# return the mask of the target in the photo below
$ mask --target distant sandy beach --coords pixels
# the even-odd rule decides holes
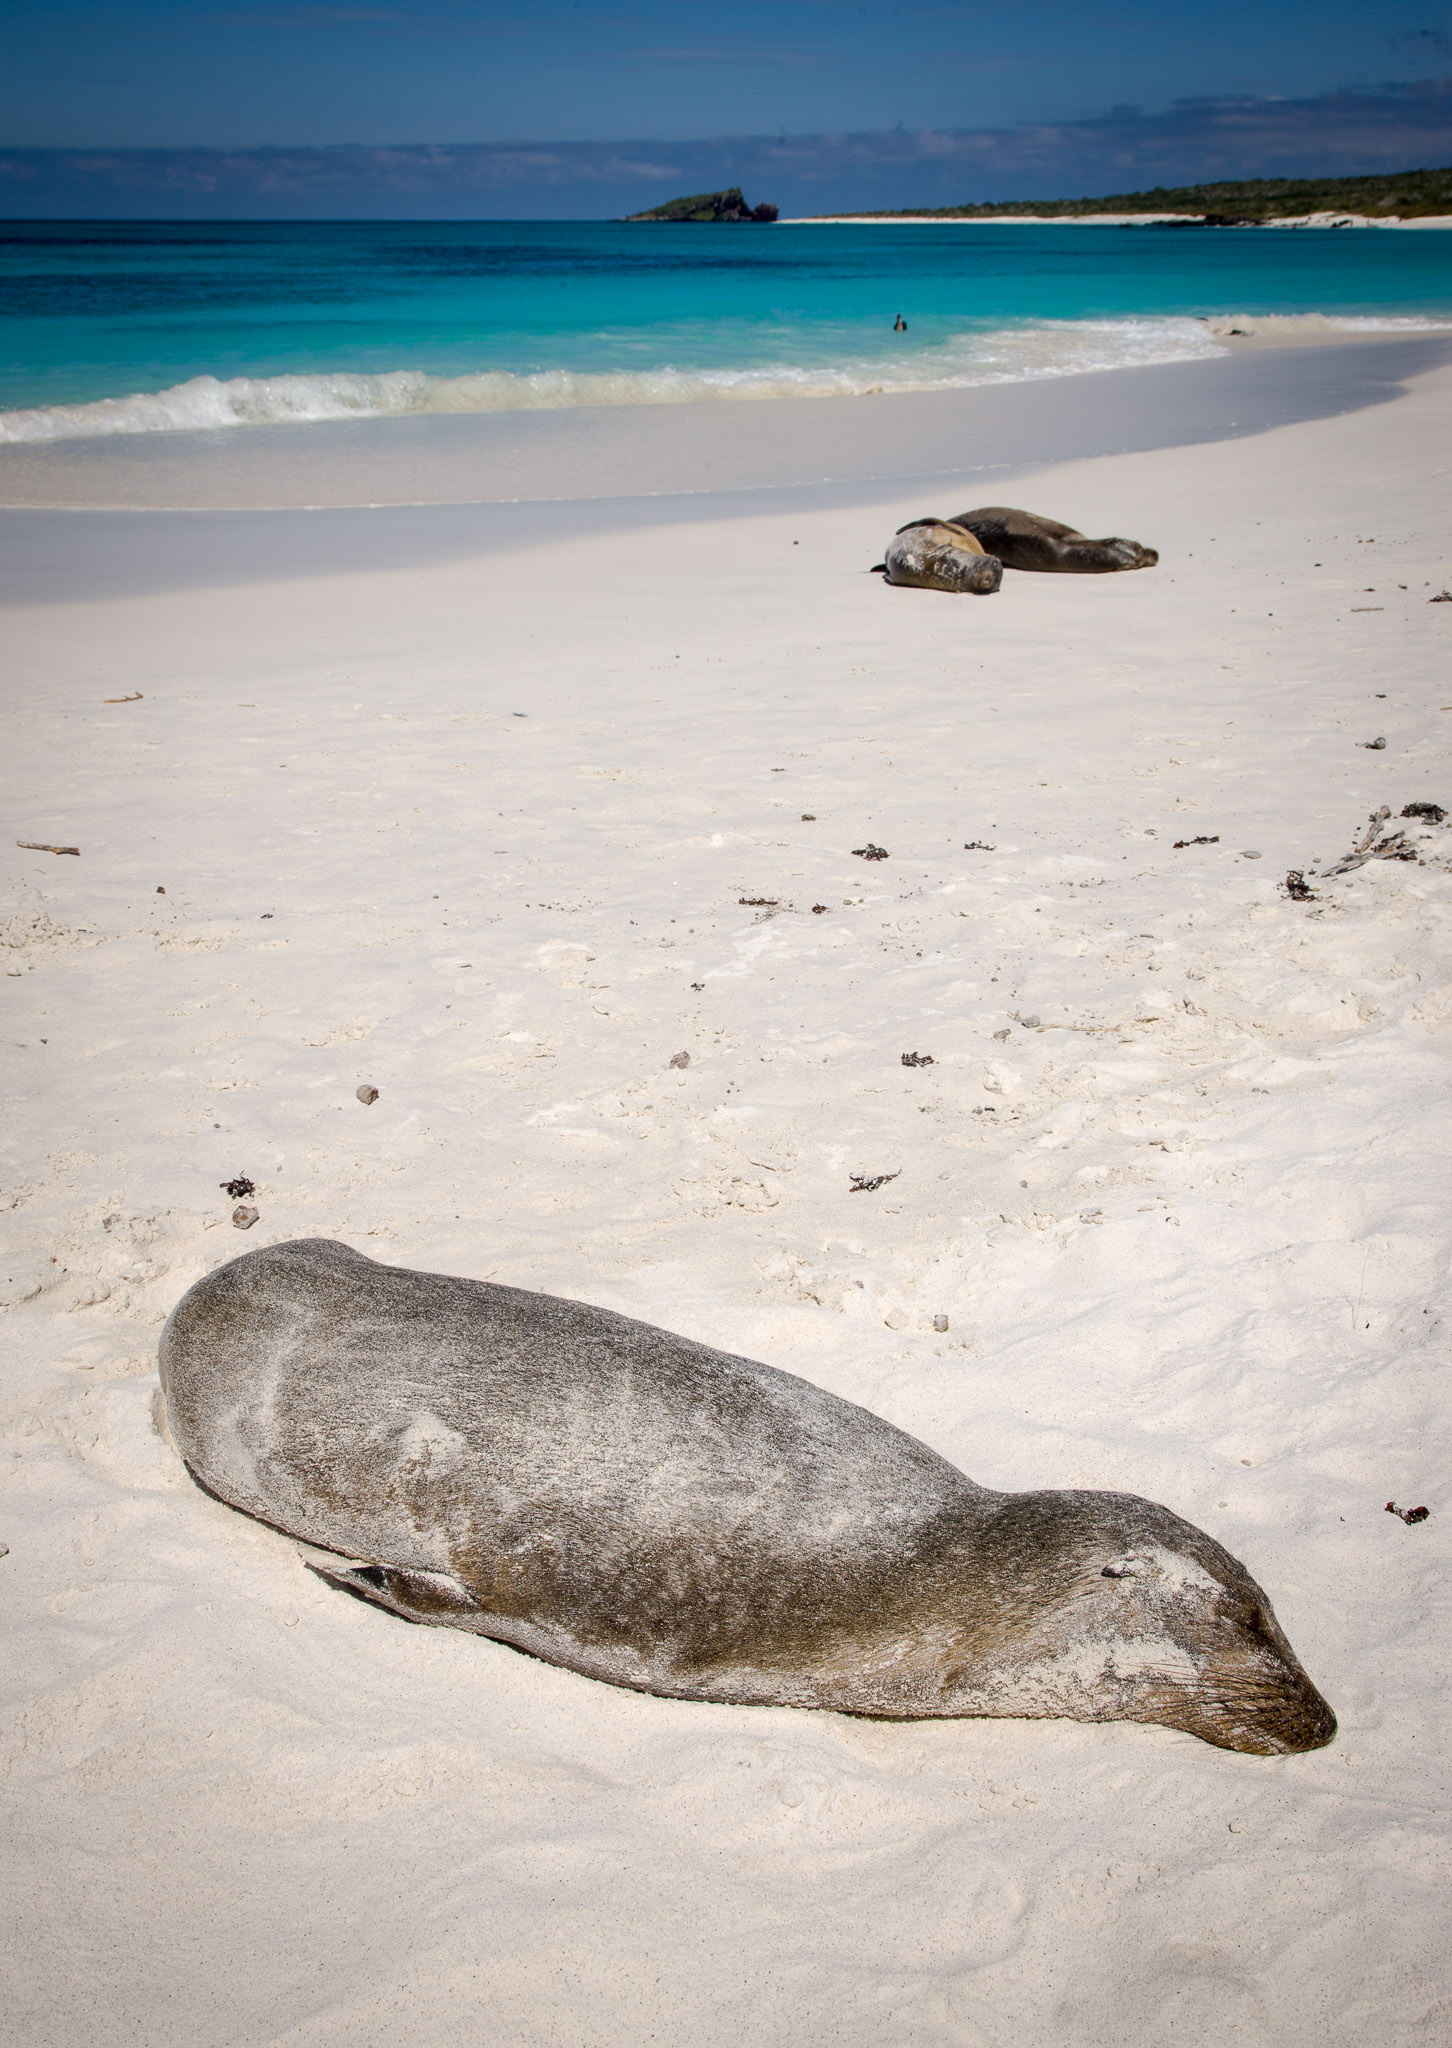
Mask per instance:
[[[1072,215],[1007,214],[959,216],[934,213],[919,214],[871,213],[782,218],[778,226],[862,225],[1071,226],[1161,226],[1179,223],[1196,224],[1194,215],[1149,212]],[[1452,230],[1452,215],[1429,215],[1406,218],[1326,212],[1246,224],[1275,229],[1321,229],[1374,228],[1431,230]]]
[[[2,2048],[547,2048],[1148,2048],[1422,2048],[1450,2029],[1447,1601],[1452,822],[1452,575],[1446,517],[1452,342],[1429,334],[941,393],[246,429],[0,450],[0,631],[9,722],[0,922],[9,999],[0,1316],[6,1833]],[[246,1249],[304,1235],[340,1237],[372,1257],[588,1299],[796,1372],[884,1415],[993,1487],[1109,1487],[1167,1503],[1245,1560],[1341,1723],[1328,1750],[1267,1761],[1145,1726],[989,1721],[906,1725],[665,1701],[600,1685],[461,1632],[413,1628],[324,1587],[285,1539],[198,1491],[153,1423],[157,1331],[190,1282]],[[1158,569],[1104,578],[1009,574],[991,599],[892,589],[869,571],[903,520],[1006,502],[1158,547]],[[261,1220],[240,1232],[222,1183],[242,1174]]]

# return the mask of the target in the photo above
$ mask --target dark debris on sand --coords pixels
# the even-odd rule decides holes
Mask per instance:
[[[1431,1511],[1424,1505],[1406,1509],[1398,1508],[1394,1501],[1388,1501],[1385,1511],[1396,1516],[1409,1526],[1415,1526],[1428,1519]]]
[[[851,1184],[849,1192],[873,1192],[899,1177],[901,1169],[896,1172],[871,1176],[850,1175]]]

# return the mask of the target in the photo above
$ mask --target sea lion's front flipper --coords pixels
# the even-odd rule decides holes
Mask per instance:
[[[337,1564],[312,1556],[302,1558],[308,1569],[335,1587],[419,1624],[479,1629],[485,1611],[459,1580],[445,1573],[367,1563]]]

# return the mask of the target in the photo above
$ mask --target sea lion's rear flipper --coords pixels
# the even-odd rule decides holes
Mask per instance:
[[[350,1564],[326,1562],[319,1557],[304,1556],[303,1563],[320,1578],[339,1589],[384,1608],[408,1620],[419,1624],[479,1629],[484,1611],[466,1587],[451,1575],[432,1571],[367,1563]]]

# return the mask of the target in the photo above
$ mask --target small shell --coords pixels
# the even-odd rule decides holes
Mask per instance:
[[[370,1084],[365,1083],[359,1085],[355,1092],[357,1100],[366,1106],[370,1106],[379,1099],[379,1090]]]
[[[259,1219],[259,1212],[256,1207],[245,1204],[239,1204],[232,1213],[232,1220],[234,1227],[245,1230],[251,1228]]]

